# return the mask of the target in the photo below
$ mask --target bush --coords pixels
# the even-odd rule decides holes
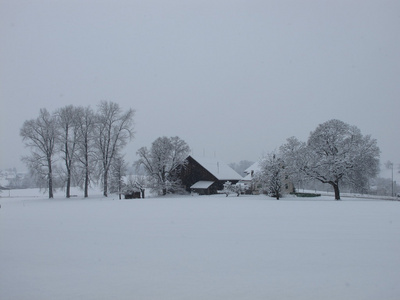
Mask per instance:
[[[317,197],[321,196],[321,194],[307,193],[292,193],[298,197]]]

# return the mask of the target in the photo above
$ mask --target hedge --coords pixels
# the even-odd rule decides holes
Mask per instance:
[[[309,193],[294,193],[294,195],[296,195],[298,197],[317,197],[321,196],[321,194]]]

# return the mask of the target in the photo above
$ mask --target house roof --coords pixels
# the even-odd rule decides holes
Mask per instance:
[[[195,157],[191,155],[192,158],[196,161],[204,168],[208,171],[219,180],[241,180],[243,177],[240,175],[225,163],[222,161],[216,158]]]
[[[258,171],[261,169],[260,162],[261,161],[258,161],[254,163],[243,172],[246,172],[244,173],[251,174],[251,171],[257,172]]]
[[[259,172],[261,170],[260,161],[257,161],[249,167],[244,171],[247,175],[242,179],[245,180],[251,181],[252,179],[252,170],[253,172],[254,173]]]
[[[206,189],[210,187],[214,182],[215,181],[199,181],[197,182],[189,188],[194,189]]]

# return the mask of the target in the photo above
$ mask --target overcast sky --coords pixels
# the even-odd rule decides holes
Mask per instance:
[[[0,0],[0,168],[13,167],[24,168],[19,158],[26,153],[19,132],[24,121],[37,117],[41,107],[51,111],[69,104],[96,106],[102,99],[117,102],[125,109],[136,109],[136,137],[127,148],[127,161],[134,162],[137,148],[148,146],[159,136],[179,136],[187,142],[196,155],[216,156],[227,163],[258,159],[262,154],[275,150],[293,135],[305,141],[318,124],[334,118],[359,127],[363,134],[370,134],[378,140],[382,161],[390,160],[400,164],[400,1],[297,1],[233,1],[164,1],[38,0],[32,1]]]

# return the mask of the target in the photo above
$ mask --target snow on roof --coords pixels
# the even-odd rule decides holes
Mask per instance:
[[[259,161],[258,161],[253,164],[244,171],[247,175],[242,179],[244,180],[251,181],[252,179],[252,170],[254,174],[255,173],[261,170],[261,168],[260,164],[261,160]]]
[[[244,172],[248,174],[251,174],[251,171],[258,172],[256,171],[260,171],[261,167],[260,165],[260,161],[258,161],[256,162],[246,169]]]
[[[189,188],[194,189],[206,189],[210,187],[214,182],[212,181],[199,181],[197,182]]]
[[[243,181],[251,181],[253,177],[252,177],[251,173],[247,174],[242,180]]]
[[[197,157],[191,156],[191,157],[206,169],[219,180],[241,180],[243,177],[240,175],[225,163],[220,160],[216,158]]]

